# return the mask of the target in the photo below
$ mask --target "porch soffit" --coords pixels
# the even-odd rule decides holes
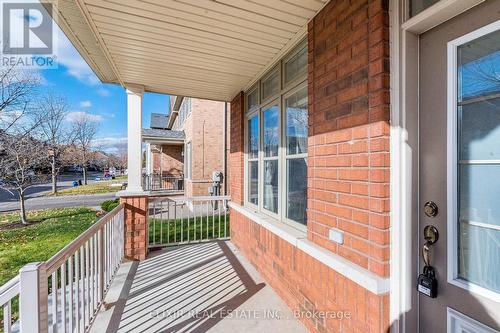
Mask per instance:
[[[63,31],[100,79],[105,83],[132,84],[144,85],[146,91],[216,100],[230,101],[237,93],[251,84],[306,35],[308,21],[320,11],[329,0],[137,0],[52,0],[55,8],[54,17]]]

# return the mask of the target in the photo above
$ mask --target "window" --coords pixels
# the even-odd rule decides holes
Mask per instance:
[[[176,119],[174,124],[173,129],[177,130],[181,130],[187,118],[190,116],[192,108],[191,107],[191,98],[185,97],[182,102],[177,119]]]
[[[185,153],[185,157],[184,155],[185,161],[185,166],[184,164],[185,170],[185,178],[188,179],[192,179],[192,144],[193,143],[189,142],[186,144]]]
[[[410,0],[410,17],[412,17],[416,15],[431,6],[438,2],[440,0]]]
[[[270,97],[278,93],[280,89],[280,73],[278,68],[276,68],[261,81],[262,100],[264,101]]]
[[[254,86],[247,95],[247,108],[248,110],[252,110],[259,106],[259,93],[258,86]]]
[[[263,208],[271,212],[276,213],[278,212],[278,169],[279,165],[278,152],[280,143],[279,126],[279,105],[273,105],[266,108],[262,111],[263,123],[263,145],[262,143],[264,167],[263,171],[264,181],[263,204]]]
[[[451,194],[452,200],[449,205],[453,207],[449,222],[453,229],[451,251],[453,266],[451,280],[477,287],[481,290],[485,290],[484,295],[493,292],[497,298],[500,293],[500,276],[498,266],[500,259],[500,82],[500,30],[491,30],[480,38],[478,33],[471,33],[472,37],[464,36],[462,42],[457,42],[454,55],[457,66],[450,75],[455,81],[456,92],[453,96],[453,107],[450,112],[456,139],[452,147],[455,157],[449,162],[451,175],[450,182],[454,185]],[[495,29],[500,29],[499,23]]]
[[[304,75],[307,70],[307,45],[300,45],[302,46],[298,52],[291,55],[291,56],[284,60],[284,84],[287,85],[295,79]]]
[[[306,86],[293,93],[285,99],[285,121],[286,125],[285,129],[286,147],[286,200],[287,204],[286,211],[286,217],[290,219],[304,224],[306,223],[307,181],[307,125],[308,121],[307,108],[307,86]]]
[[[307,161],[308,114],[307,105],[307,44],[303,42],[254,86],[246,94],[247,119],[246,126],[246,203],[255,206],[260,211],[286,222],[293,222],[306,225]]]
[[[253,115],[248,121],[247,134],[248,132],[248,140],[247,142],[248,152],[247,156],[248,160],[248,182],[248,201],[254,205],[258,205],[258,174],[259,152],[259,115]]]

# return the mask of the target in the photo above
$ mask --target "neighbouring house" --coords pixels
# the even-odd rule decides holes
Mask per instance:
[[[144,261],[149,248],[148,204],[154,200],[142,187],[142,95],[146,91],[230,102],[229,152],[231,240],[311,332],[498,332],[500,328],[500,111],[498,74],[500,70],[500,0],[308,0],[132,1],[58,0],[54,15],[65,33],[102,81],[121,84],[127,92],[128,136],[128,189],[120,194],[123,205],[124,227],[124,249],[126,258]],[[207,117],[222,117],[222,112],[207,110]],[[158,292],[168,298],[170,289]],[[336,314],[350,312],[349,318]]]
[[[224,195],[228,194],[228,171],[227,154],[229,150],[229,144],[226,130],[229,122],[229,103],[207,100],[175,96],[171,96],[170,103],[171,112],[167,115],[161,114],[152,114],[150,129],[143,129],[143,140],[146,144],[146,166],[144,176],[146,190],[161,191],[183,191],[186,196],[200,196],[212,194]],[[222,174],[221,182],[214,184],[214,173]]]

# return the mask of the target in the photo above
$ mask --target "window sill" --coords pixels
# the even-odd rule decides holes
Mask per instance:
[[[244,207],[229,201],[229,206],[250,219],[254,222],[262,226],[284,240],[288,242],[294,246],[297,246],[298,240],[307,238],[306,232],[295,228],[268,215],[259,212],[249,207]]]
[[[306,232],[294,228],[287,224],[247,207],[244,207],[229,201],[230,208],[235,210],[289,243],[310,256],[371,292],[377,295],[382,295],[388,293],[390,289],[390,279],[379,276],[353,263],[342,257],[327,250],[308,240]]]

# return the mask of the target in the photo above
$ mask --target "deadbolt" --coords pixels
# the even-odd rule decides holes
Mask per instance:
[[[437,229],[437,228],[432,225],[426,225],[423,231],[425,240],[427,245],[432,245],[436,243],[438,241],[439,237],[439,233]]]
[[[433,201],[429,201],[425,203],[424,208],[424,213],[429,217],[433,217],[437,216],[438,212],[438,206]]]

